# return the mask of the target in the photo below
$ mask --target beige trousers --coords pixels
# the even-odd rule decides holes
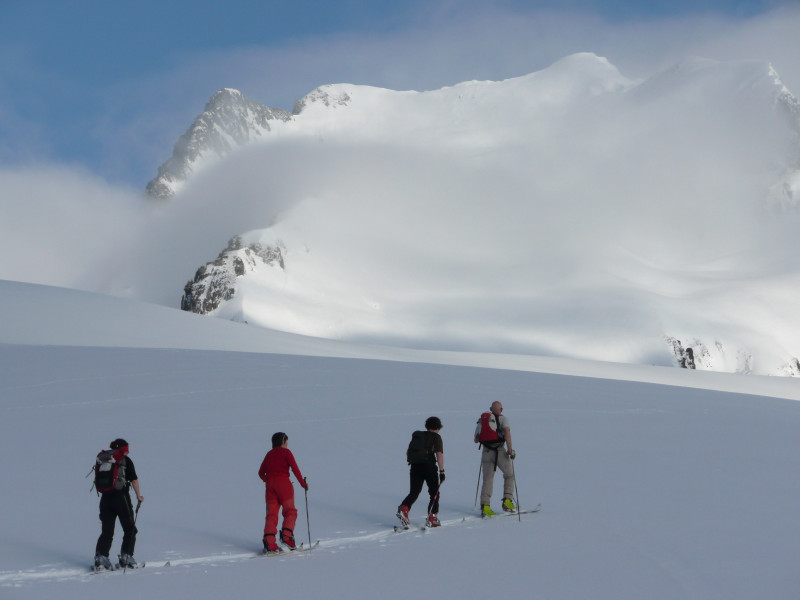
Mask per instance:
[[[504,481],[503,492],[503,498],[513,498],[514,494],[515,482],[512,461],[508,456],[505,447],[500,447],[495,451],[484,447],[482,450],[482,461],[483,483],[481,491],[481,505],[490,505],[492,495],[495,472],[495,457],[497,457],[497,470],[502,472]]]

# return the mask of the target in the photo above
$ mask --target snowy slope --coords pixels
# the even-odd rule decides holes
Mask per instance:
[[[62,288],[56,288],[0,280],[3,313],[11,316],[0,320],[0,344],[48,346],[77,346],[232,351],[342,358],[372,359],[551,373],[672,385],[742,393],[761,394],[790,399],[800,399],[800,391],[795,381],[776,378],[731,376],[713,372],[677,372],[659,367],[527,355],[419,350],[391,346],[348,343],[281,332],[215,319],[211,319],[155,305]]]
[[[495,369],[431,364],[421,352],[415,362],[374,360],[365,346],[351,346],[358,358],[342,358],[349,345],[341,344],[326,356],[306,340],[261,329],[262,349],[243,332],[260,330],[120,300],[4,281],[0,303],[0,470],[5,478],[0,497],[4,515],[0,529],[0,592],[3,598],[168,597],[252,597],[269,593],[336,598],[406,598],[411,591],[452,599],[493,595],[500,576],[504,594],[521,598],[673,598],[737,599],[794,597],[797,587],[795,564],[800,528],[796,507],[800,408],[796,402],[772,397],[771,385],[791,380],[660,369],[665,382],[712,376],[719,388],[764,385],[760,396],[614,379],[620,366],[595,364],[600,379],[515,370],[514,357],[489,357]],[[149,562],[143,571],[98,576],[85,574],[99,529],[95,498],[84,476],[96,451],[118,435],[129,439],[145,497],[139,516],[138,558]],[[283,558],[254,558],[263,524],[263,488],[255,474],[270,434],[284,429],[309,483],[310,536],[322,542],[312,554]],[[478,413],[493,399],[502,399],[514,430],[520,505],[544,504],[538,515],[482,521],[472,519],[478,457],[470,436]],[[432,413],[442,417],[448,478],[442,491],[442,530],[398,535],[390,533],[395,507],[406,491],[407,468],[402,457],[410,434]],[[307,538],[304,496],[299,493],[298,538]],[[200,321],[195,339],[186,339],[186,319]],[[179,350],[180,345],[213,348],[225,345],[226,350]],[[416,521],[422,520],[421,499],[411,512]],[[571,361],[554,361],[566,370]]]
[[[630,81],[603,58],[586,53],[568,57],[540,72],[500,82],[469,82],[429,92],[396,91],[349,84],[324,85],[296,103],[293,117],[217,159],[194,165],[195,175],[148,226],[148,239],[138,272],[106,289],[130,289],[133,296],[173,306],[187,280],[194,281],[193,295],[205,300],[214,281],[228,299],[208,304],[213,316],[316,337],[428,348],[520,353],[657,365],[676,365],[673,340],[694,351],[698,369],[776,375],[800,375],[800,321],[795,310],[800,130],[798,103],[769,64],[755,61],[720,62],[692,58],[642,81]],[[283,249],[280,263],[264,261],[248,250],[254,246]],[[244,245],[214,258],[237,234]],[[211,278],[208,271],[220,260],[225,263]]]

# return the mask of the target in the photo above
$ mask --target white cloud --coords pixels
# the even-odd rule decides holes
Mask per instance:
[[[141,231],[143,212],[139,194],[107,184],[79,168],[55,165],[0,170],[0,208],[3,216],[0,222],[0,255],[4,257],[0,267],[0,278],[90,290],[105,290],[109,280],[118,269],[126,267],[129,254],[135,246],[135,238]]]

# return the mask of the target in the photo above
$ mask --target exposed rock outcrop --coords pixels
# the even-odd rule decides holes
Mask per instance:
[[[224,302],[232,299],[236,293],[235,284],[237,278],[243,276],[249,270],[255,270],[259,264],[285,269],[284,255],[287,248],[279,241],[273,246],[265,246],[259,243],[254,243],[247,246],[243,245],[241,236],[236,236],[229,241],[226,249],[221,252],[215,260],[200,267],[195,274],[194,278],[186,283],[180,309],[200,314],[210,314]]]

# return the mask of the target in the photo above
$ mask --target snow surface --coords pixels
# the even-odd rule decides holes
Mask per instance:
[[[176,310],[69,290],[2,281],[0,285],[0,469],[4,479],[0,499],[0,595],[4,598],[249,598],[275,594],[320,598],[407,598],[411,593],[445,599],[503,596],[542,599],[796,598],[800,582],[795,564],[800,537],[797,472],[800,467],[800,395],[795,380],[530,357],[424,352],[315,340],[182,313]],[[129,440],[144,494],[136,555],[149,566],[137,572],[91,575],[87,571],[99,530],[97,499],[84,477],[97,451],[119,435]],[[256,473],[272,432],[288,431],[291,447],[309,483],[310,537],[322,541],[314,552],[289,557],[255,558],[263,525],[263,487]],[[525,509],[542,502],[543,512],[521,518],[476,519],[473,506],[479,457],[471,438],[476,416],[496,399],[503,400],[514,434],[520,505]],[[408,489],[404,451],[411,433],[433,413],[443,419],[447,480],[442,489],[441,530],[393,534],[394,510]],[[307,539],[304,495],[298,487],[298,539]],[[423,521],[423,498],[411,509],[414,522]]]

